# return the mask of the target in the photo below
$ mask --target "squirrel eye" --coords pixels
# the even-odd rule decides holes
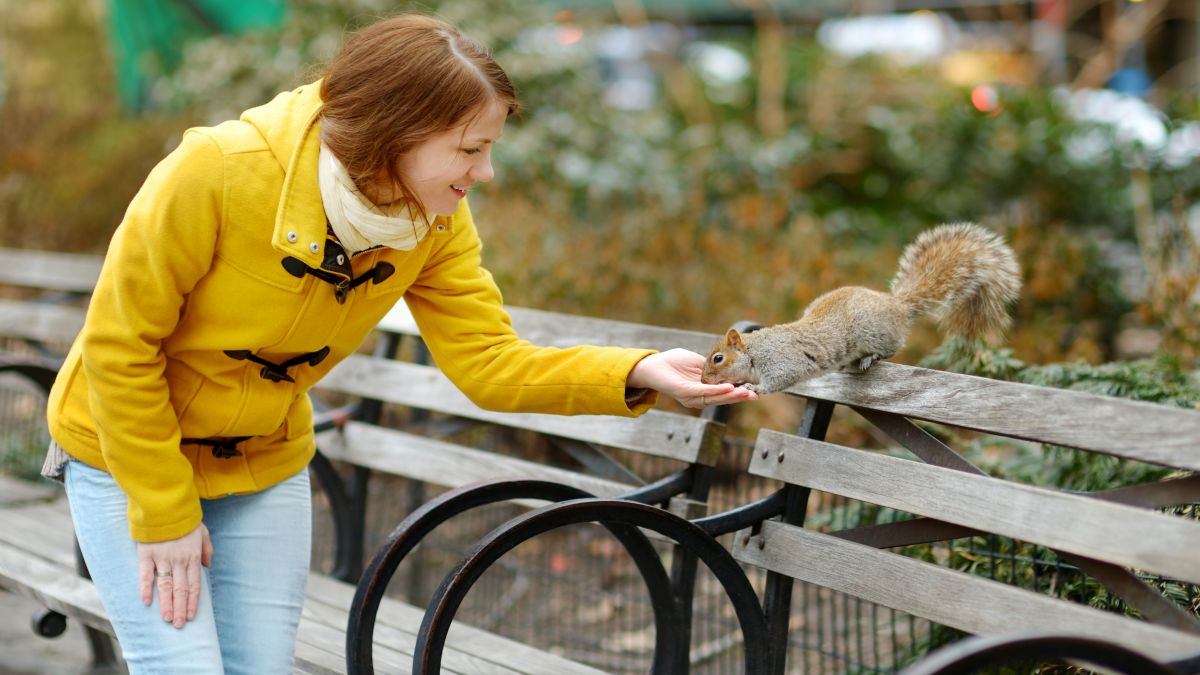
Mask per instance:
[[[717,364],[717,365],[721,364],[724,360],[724,354],[718,353],[713,355],[711,360],[713,364]]]

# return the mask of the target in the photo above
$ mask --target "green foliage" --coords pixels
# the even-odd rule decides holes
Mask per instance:
[[[1200,400],[1200,383],[1194,375],[1183,370],[1178,356],[1161,354],[1154,358],[1094,365],[1083,363],[1031,366],[1022,370],[1020,382],[1070,389],[1098,394],[1167,404],[1186,408],[1195,407]]]
[[[1191,408],[1200,404],[1200,381],[1195,373],[1188,372],[1177,355],[1162,353],[1150,358],[1094,365],[1082,362],[1029,365],[1016,358],[1010,348],[993,347],[981,341],[951,337],[921,362],[921,366],[955,372],[1065,389]]]
[[[957,373],[972,374],[997,379],[1012,380],[1025,366],[1024,362],[1016,358],[1010,348],[994,348],[981,340],[974,340],[953,336],[948,338],[929,355],[920,361],[920,366]]]

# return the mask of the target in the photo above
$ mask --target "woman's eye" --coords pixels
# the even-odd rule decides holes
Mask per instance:
[[[468,155],[474,155],[480,152],[482,150],[479,148],[465,148],[461,151]]]

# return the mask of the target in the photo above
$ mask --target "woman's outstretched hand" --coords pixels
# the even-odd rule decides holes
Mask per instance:
[[[654,354],[642,359],[631,371],[627,381],[629,387],[654,389],[677,400],[686,407],[699,409],[709,406],[756,400],[759,395],[747,389],[737,387],[728,383],[709,385],[701,383],[700,378],[705,362],[705,356],[685,349],[673,349]]]

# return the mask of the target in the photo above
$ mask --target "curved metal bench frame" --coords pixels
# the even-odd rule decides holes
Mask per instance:
[[[747,675],[767,674],[767,626],[754,589],[733,557],[701,527],[669,512],[638,502],[613,499],[583,498],[552,504],[516,517],[496,529],[475,545],[455,569],[444,580],[431,601],[418,635],[414,658],[414,672],[439,672],[444,643],[455,613],[472,586],[492,564],[518,545],[548,531],[569,525],[596,522],[612,529],[615,524],[649,529],[668,537],[704,562],[721,584],[733,605],[745,640],[744,664]],[[685,656],[682,651],[663,653],[660,647],[656,652],[652,673],[678,673],[678,657]],[[664,644],[662,633],[675,633],[670,625],[662,626],[660,611],[667,601],[655,597],[655,608],[659,645]],[[652,595],[661,595],[652,588],[654,579],[645,577],[648,571],[639,566]],[[665,572],[656,558],[654,563],[665,580]]]
[[[986,666],[995,666],[1015,662],[1027,662],[1035,659],[1074,660],[1131,675],[1179,675],[1196,671],[1178,669],[1170,664],[1163,664],[1129,648],[1110,642],[1082,636],[1020,633],[1006,635],[970,637],[934,652],[913,666],[903,671],[903,675],[971,675]]]
[[[531,499],[561,502],[595,497],[585,491],[553,482],[534,480],[497,480],[473,484],[450,491],[428,502],[401,522],[377,552],[360,581],[351,607],[347,631],[346,653],[348,673],[373,673],[373,634],[376,615],[390,581],[398,567],[423,538],[447,520],[477,507],[517,499]],[[671,662],[686,648],[671,627],[678,626],[681,619],[680,606],[671,591],[671,583],[653,547],[645,536],[634,528],[614,524],[602,523],[622,543],[645,580],[653,603],[656,627],[656,661]]]

